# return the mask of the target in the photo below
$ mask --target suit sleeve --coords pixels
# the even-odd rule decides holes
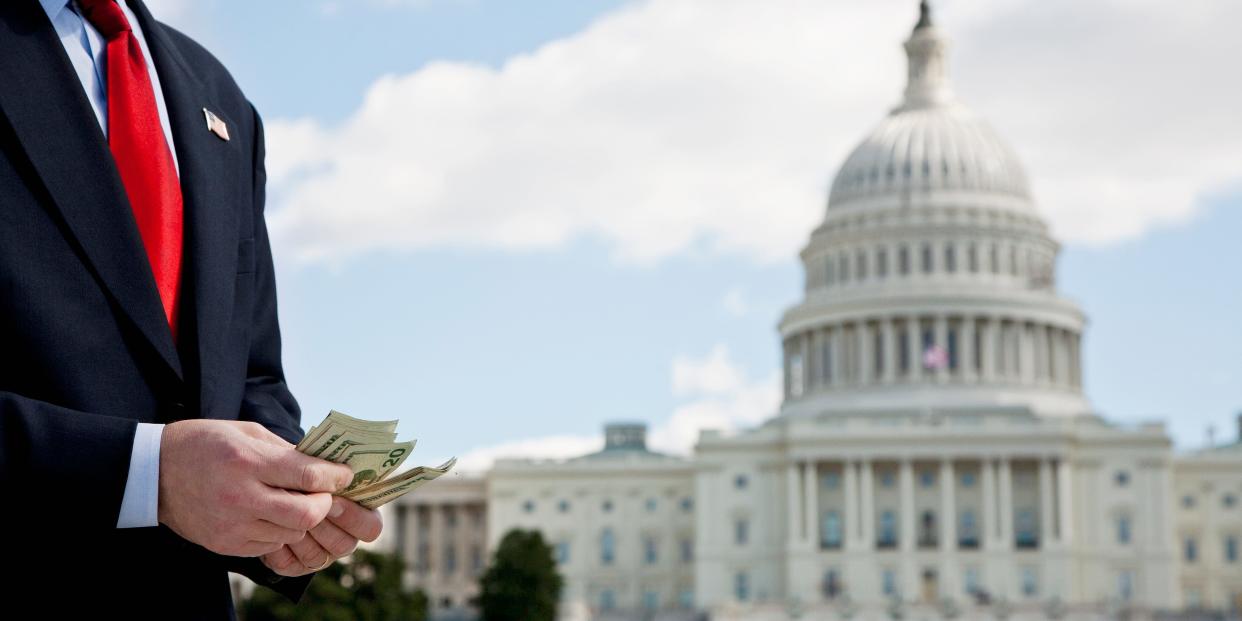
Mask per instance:
[[[256,273],[254,314],[251,325],[251,339],[246,384],[239,416],[240,420],[257,422],[294,445],[305,435],[300,425],[300,409],[286,384],[281,358],[281,340],[277,315],[277,301],[273,261],[264,214],[266,176],[264,163],[265,151],[262,123],[257,111],[251,106],[254,122],[253,181]],[[314,574],[298,577],[284,577],[270,570],[257,558],[226,557],[226,565],[229,571],[241,574],[284,595],[295,603],[301,599]]]
[[[138,422],[134,420],[87,413],[54,405],[8,392],[0,392],[0,484],[11,499],[25,499],[5,511],[30,510],[32,519],[44,521],[72,518],[75,530],[115,529],[127,481],[131,453]],[[71,488],[68,493],[56,493],[57,484]]]

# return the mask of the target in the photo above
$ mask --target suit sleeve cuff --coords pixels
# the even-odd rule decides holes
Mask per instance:
[[[126,485],[117,522],[117,528],[153,527],[158,525],[158,497],[160,452],[163,424],[138,423],[135,435]]]

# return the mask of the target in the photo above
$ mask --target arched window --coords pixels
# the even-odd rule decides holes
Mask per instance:
[[[861,282],[867,279],[868,273],[868,264],[866,251],[862,249],[857,251],[856,258],[856,271],[857,280]]]
[[[978,250],[976,243],[971,243],[968,247],[968,268],[971,273],[976,273],[979,271]]]
[[[977,548],[979,545],[978,529],[975,512],[971,509],[967,509],[962,511],[959,515],[958,542],[960,548]]]
[[[900,275],[904,276],[910,274],[910,252],[908,246],[903,245],[899,248],[898,257],[898,270]]]
[[[956,247],[951,243],[947,243],[945,247],[945,271],[948,273],[955,273],[957,268],[956,253]]]
[[[888,248],[882,247],[877,250],[876,259],[876,278],[884,278],[887,276],[888,268]]]
[[[1131,543],[1132,537],[1131,518],[1128,513],[1121,513],[1117,515],[1116,524],[1116,540],[1119,545],[1127,545]]]
[[[933,269],[933,249],[930,243],[925,243],[922,247],[922,271],[926,274],[932,273]]]

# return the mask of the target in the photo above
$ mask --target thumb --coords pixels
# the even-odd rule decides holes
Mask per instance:
[[[265,483],[274,487],[313,493],[318,492],[332,493],[344,488],[352,482],[353,474],[349,467],[299,453],[291,447],[272,447],[269,460],[259,474],[259,478]]]

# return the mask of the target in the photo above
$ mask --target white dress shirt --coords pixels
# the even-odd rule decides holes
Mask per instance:
[[[105,39],[92,25],[81,17],[71,0],[39,0],[54,27],[90,102],[105,137],[108,131],[107,114]],[[128,475],[117,524],[118,528],[158,526],[158,491],[160,450],[163,424],[138,423],[133,445]],[[136,17],[123,0],[120,5],[141,48],[151,80],[162,128],[175,165],[179,170],[166,107],[157,73],[143,33]]]

